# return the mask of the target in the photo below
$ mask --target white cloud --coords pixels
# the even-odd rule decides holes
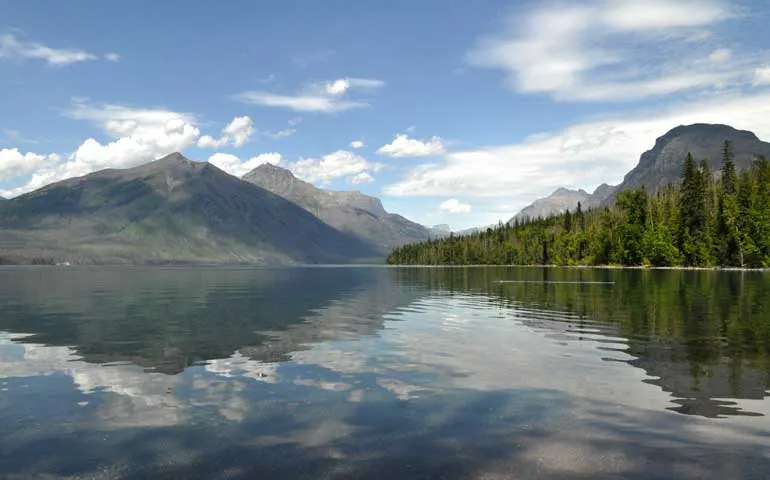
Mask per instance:
[[[770,67],[763,67],[755,70],[754,74],[753,83],[755,86],[766,85],[770,85]]]
[[[75,63],[97,59],[96,55],[77,49],[56,49],[39,43],[23,40],[12,34],[7,33],[0,36],[0,58],[35,59],[46,61],[50,65],[63,66]]]
[[[212,155],[207,161],[228,173],[239,178],[254,169],[263,164],[268,163],[279,166],[282,162],[282,156],[278,153],[264,153],[253,157],[243,162],[238,156],[219,152]]]
[[[346,99],[347,95],[354,90],[370,90],[382,87],[386,84],[381,80],[357,78],[341,78],[327,82],[312,84],[296,94],[280,94],[263,91],[248,91],[235,95],[235,99],[245,103],[271,107],[287,108],[295,111],[306,112],[334,113],[356,108],[361,108],[369,106],[365,101]]]
[[[217,148],[228,145],[238,148],[244,146],[254,132],[253,121],[249,116],[240,116],[234,118],[222,131],[221,137],[217,139],[209,135],[202,136],[198,141],[198,148]]]
[[[736,128],[754,131],[761,138],[770,140],[770,91],[755,94],[726,96],[671,105],[665,109],[644,111],[574,124],[560,131],[535,135],[518,143],[447,153],[443,161],[416,166],[400,181],[384,188],[386,194],[401,197],[462,196],[475,199],[474,208],[480,224],[496,222],[501,216],[492,213],[493,205],[507,204],[515,207],[510,214],[559,187],[583,188],[590,191],[603,182],[615,184],[637,163],[640,155],[653,146],[657,138],[676,126],[697,123],[724,123]]]
[[[223,137],[230,139],[234,147],[241,147],[246,143],[253,132],[253,122],[251,118],[247,116],[241,116],[233,119],[230,124],[227,125],[223,131]]]
[[[444,201],[439,207],[440,210],[455,214],[462,213],[469,213],[472,209],[471,205],[462,203],[455,198],[451,198],[451,199]]]
[[[367,184],[371,183],[375,180],[373,176],[366,172],[361,172],[353,176],[348,179],[351,184]]]
[[[334,96],[344,94],[348,90],[349,86],[349,82],[345,79],[339,79],[327,84],[325,89],[328,94]]]
[[[384,155],[396,158],[411,157],[425,157],[438,155],[444,153],[445,149],[443,141],[440,137],[435,136],[425,140],[419,140],[410,138],[405,134],[401,134],[396,136],[393,141],[377,150],[377,154]]]
[[[288,108],[295,111],[308,112],[316,112],[329,113],[340,112],[355,108],[360,108],[368,106],[366,103],[354,101],[343,101],[330,97],[318,95],[283,95],[260,91],[248,91],[237,95],[236,99],[246,103],[272,107],[279,107]]]
[[[350,148],[355,149],[360,149],[365,147],[365,143],[363,141],[357,140],[355,141],[353,141],[349,144]]]
[[[104,55],[105,59],[111,62],[119,62],[121,58],[120,54],[114,53],[108,53]]]
[[[172,152],[181,151],[196,144],[200,134],[199,130],[194,124],[196,120],[192,115],[170,111],[165,109],[147,109],[113,105],[94,106],[82,101],[76,101],[66,115],[75,119],[90,121],[98,126],[106,133],[116,139],[105,144],[93,138],[86,139],[66,160],[55,164],[41,166],[25,184],[4,192],[5,196],[13,196],[34,190],[50,183],[68,178],[80,176],[106,168],[128,168],[154,160]]]
[[[293,128],[282,129],[284,130],[274,131],[264,131],[260,133],[264,135],[275,140],[291,136],[295,134],[297,130]]]
[[[199,138],[197,144],[198,147],[201,148],[213,149],[218,148],[227,144],[227,140],[223,138],[217,139],[212,136],[208,135],[204,135]]]
[[[562,2],[538,3],[535,9],[510,18],[508,28],[496,34],[482,38],[466,59],[474,66],[503,70],[509,84],[516,92],[548,94],[559,100],[582,101],[627,101],[682,92],[708,91],[749,84],[758,58],[757,54],[738,55],[727,49],[714,49],[718,36],[711,37],[709,29],[730,18],[733,10],[727,2],[719,0],[593,0],[578,4]],[[692,40],[694,36],[701,38],[697,43]]]
[[[17,148],[5,148],[0,150],[0,180],[5,180],[30,173],[44,166],[50,165],[55,163],[59,160],[59,156],[55,154],[45,154],[43,155],[30,152],[22,154]]]
[[[325,93],[334,96],[342,95],[348,92],[351,88],[370,89],[381,88],[386,84],[382,81],[373,79],[351,78],[341,78],[325,84],[324,89]]]
[[[359,174],[371,171],[376,172],[381,168],[380,164],[372,163],[363,157],[348,151],[340,150],[325,155],[319,158],[313,158],[301,159],[289,165],[290,170],[300,178],[313,183],[327,184],[337,178],[345,178],[352,183],[365,183],[371,176],[363,176]]]

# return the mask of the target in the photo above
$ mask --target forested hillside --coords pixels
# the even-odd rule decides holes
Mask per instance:
[[[403,246],[393,251],[388,258],[389,264],[465,264],[564,265],[691,266],[770,267],[770,161],[763,157],[756,161],[752,167],[737,171],[731,142],[724,143],[721,173],[716,176],[705,159],[698,164],[691,154],[687,155],[680,183],[662,188],[650,196],[643,187],[617,192],[617,202],[611,207],[584,211],[579,203],[576,210],[549,217],[503,224],[475,234],[451,237]]]

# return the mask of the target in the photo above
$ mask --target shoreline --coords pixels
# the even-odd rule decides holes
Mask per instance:
[[[597,265],[552,265],[532,264],[528,265],[508,264],[504,265],[494,264],[440,265],[433,265],[429,264],[423,265],[399,264],[387,265],[393,267],[432,268],[489,268],[493,267],[502,268],[548,268],[571,269],[595,269],[618,270],[670,270],[693,271],[725,271],[748,272],[770,272],[770,268],[730,267],[701,267],[669,266],[663,267],[651,266]]]
[[[519,268],[593,270],[659,270],[735,272],[770,272],[770,268],[728,267],[696,267],[674,266],[661,267],[651,266],[597,265],[559,265],[551,264],[547,265],[537,264],[526,265],[510,264],[505,265],[495,264],[474,264],[460,265],[444,264],[440,265],[430,264],[397,264],[375,263],[331,263],[327,264],[281,263],[220,262],[219,262],[143,262],[131,263],[127,262],[38,264],[28,263],[14,264],[10,263],[0,264],[0,268],[16,268],[20,267],[45,268],[84,268],[115,267],[202,268],[228,267],[239,268],[288,268],[309,267],[322,268],[327,267],[346,268],[451,268]]]

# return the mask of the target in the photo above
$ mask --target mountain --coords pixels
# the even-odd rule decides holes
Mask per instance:
[[[587,200],[583,203],[584,208],[592,208],[600,205],[614,193],[617,187],[603,183],[597,187]]]
[[[452,232],[451,227],[447,224],[440,224],[429,227],[429,230],[432,237],[437,238],[449,236]]]
[[[210,164],[190,161],[177,152],[151,163],[127,170],[110,169],[56,183],[13,199],[0,203],[0,256],[7,262],[136,263],[178,262],[299,263],[342,262],[376,256],[378,252],[357,238],[334,229],[291,202],[257,186],[231,176]]]
[[[572,210],[576,207],[578,202],[584,203],[590,199],[591,195],[582,189],[578,190],[572,190],[564,188],[559,188],[547,197],[539,199],[523,209],[508,221],[511,223],[515,220],[522,220],[528,218],[544,218],[554,214],[560,213],[568,209]]]
[[[689,151],[697,161],[707,159],[712,171],[720,171],[722,164],[722,149],[726,140],[732,141],[736,167],[741,169],[750,167],[759,155],[770,158],[770,143],[760,141],[755,134],[749,131],[739,130],[727,125],[715,124],[693,124],[674,128],[656,140],[654,147],[641,155],[638,165],[625,176],[623,182],[602,203],[611,203],[614,199],[614,193],[624,190],[644,186],[649,193],[655,193],[662,187],[681,180],[684,162]]]
[[[242,180],[258,186],[297,204],[332,227],[356,236],[371,245],[379,252],[386,253],[395,247],[425,240],[435,235],[426,227],[410,221],[400,215],[388,213],[383,207],[380,200],[357,191],[336,191],[320,189],[307,182],[298,179],[288,170],[271,164],[265,163],[243,176]]]

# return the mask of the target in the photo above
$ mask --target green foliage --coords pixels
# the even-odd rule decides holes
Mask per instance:
[[[749,169],[736,173],[731,144],[726,141],[723,153],[722,173],[717,180],[706,162],[697,163],[691,154],[685,160],[682,183],[662,188],[651,198],[643,187],[619,192],[614,207],[584,211],[579,203],[575,211],[553,216],[500,225],[475,234],[438,239],[403,246],[393,251],[388,258],[389,264],[458,265],[476,264],[499,265],[509,264],[520,265],[604,265],[703,266],[770,267],[770,162],[761,158]]]

